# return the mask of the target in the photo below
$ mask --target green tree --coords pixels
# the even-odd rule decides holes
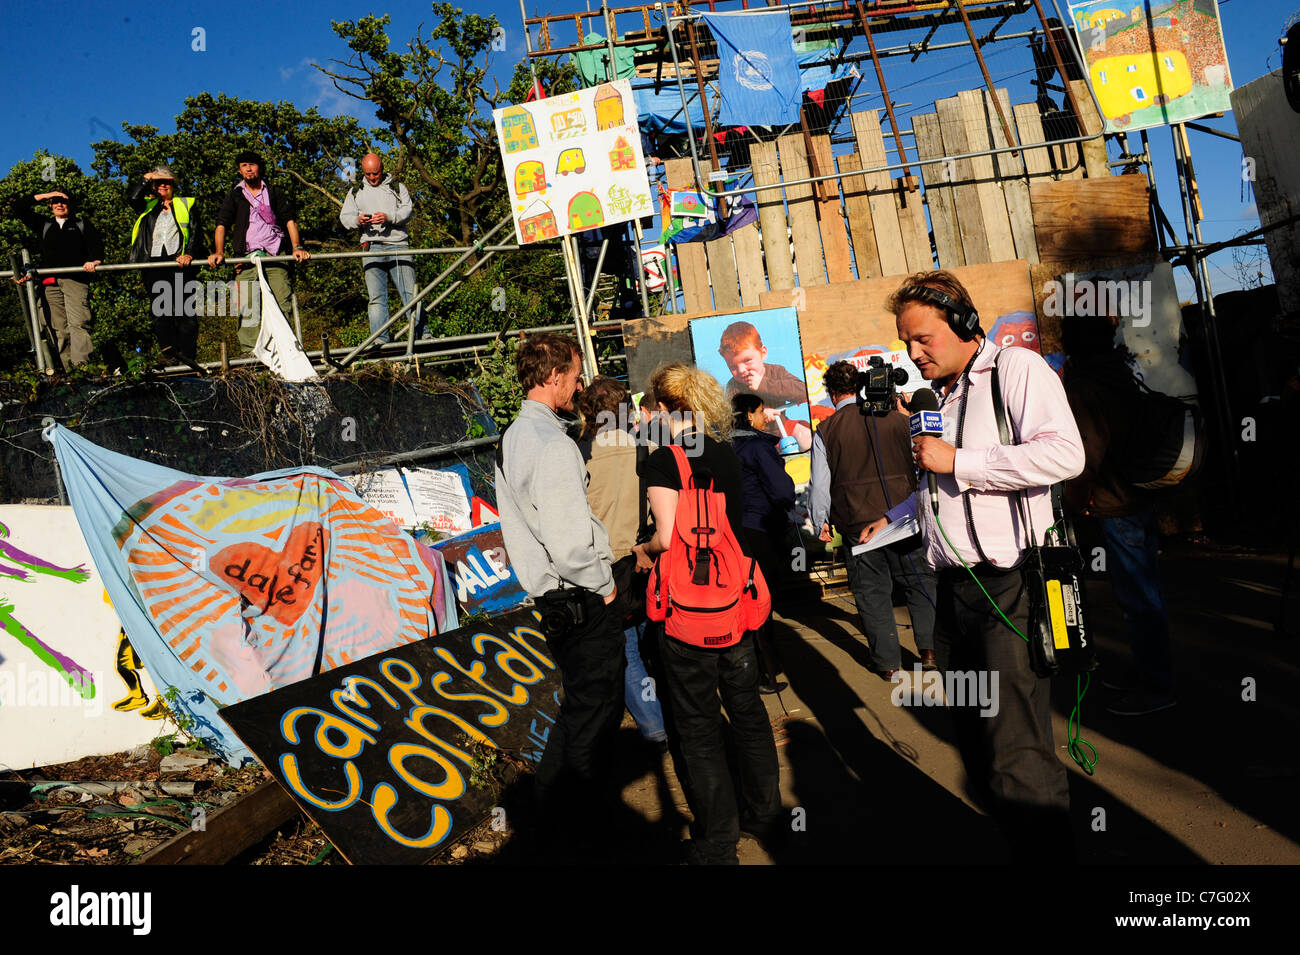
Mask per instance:
[[[415,237],[430,245],[469,245],[511,212],[491,111],[524,99],[533,82],[527,63],[516,64],[510,85],[503,91],[494,79],[489,86],[493,41],[501,27],[494,16],[467,15],[447,2],[431,4],[438,25],[408,41],[405,53],[394,49],[387,32],[388,16],[332,23],[336,34],[346,41],[351,55],[331,68],[317,66],[341,92],[372,104],[398,169],[407,170],[419,221]],[[552,243],[517,253],[501,253],[457,288],[430,318],[430,326],[443,336],[494,329],[509,321],[516,327],[567,321],[569,302],[558,245]],[[536,65],[544,89],[551,95],[576,89],[576,73],[569,64],[540,58]],[[493,240],[505,245],[513,240],[513,230],[501,230]]]

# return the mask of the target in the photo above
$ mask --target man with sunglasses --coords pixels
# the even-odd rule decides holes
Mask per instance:
[[[183,290],[198,270],[191,265],[195,258],[202,259],[202,232],[195,208],[195,199],[177,196],[175,177],[168,166],[159,166],[148,173],[135,186],[127,198],[140,214],[133,225],[129,259],[132,263],[174,261],[180,268],[176,270],[152,269],[143,273],[146,288],[151,292],[151,310],[154,331],[164,351],[194,361],[197,352],[198,320],[193,300],[182,293],[173,294],[173,288]]]
[[[296,262],[305,262],[310,256],[302,244],[292,203],[280,189],[265,180],[265,162],[259,154],[245,150],[235,158],[241,177],[225,197],[217,213],[213,253],[208,258],[208,264],[215,268],[224,261],[228,234],[234,256],[281,256],[291,254]],[[242,319],[237,336],[245,353],[251,353],[256,345],[261,325],[260,301],[257,296],[256,270],[251,264],[242,264],[236,267],[236,279],[241,285],[241,303],[251,301],[259,305],[250,311],[241,308]],[[267,282],[283,314],[291,314],[290,270],[284,263],[267,263],[263,267]]]
[[[92,318],[89,306],[89,277],[102,262],[104,252],[102,239],[94,225],[84,218],[72,215],[73,203],[67,192],[55,190],[36,195],[26,200],[15,210],[17,217],[36,233],[40,248],[39,265],[45,268],[81,267],[86,275],[45,276],[38,279],[47,321],[54,332],[61,360],[65,368],[85,364],[93,349],[89,328]],[[49,202],[52,219],[35,212],[35,204]],[[28,275],[17,280],[20,284],[28,280]]]

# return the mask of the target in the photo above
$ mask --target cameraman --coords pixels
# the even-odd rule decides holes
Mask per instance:
[[[527,396],[516,419],[506,430],[499,445],[495,480],[504,542],[518,579],[545,617],[543,629],[561,672],[565,698],[536,774],[536,800],[543,809],[548,808],[558,780],[566,767],[580,784],[595,782],[600,750],[617,729],[623,712],[624,636],[613,605],[616,597],[609,536],[586,502],[586,469],[579,451],[557,411],[572,411],[574,395],[581,388],[579,346],[571,337],[555,334],[529,335],[516,355],[518,378]]]
[[[936,475],[937,517],[926,494],[913,496],[863,532],[868,539],[890,521],[917,514],[924,538],[928,562],[939,572],[935,641],[940,668],[969,673],[984,671],[998,676],[998,710],[986,716],[971,705],[952,709],[957,740],[976,797],[989,808],[1010,842],[1012,862],[1067,862],[1074,859],[1066,770],[1055,752],[1051,719],[1050,680],[1032,670],[1027,642],[1003,621],[1002,613],[1023,635],[1029,633],[1029,597],[1019,569],[1025,549],[1040,540],[1054,522],[1050,486],[1078,475],[1084,466],[1084,446],[1058,376],[1040,355],[1024,347],[999,348],[985,338],[969,293],[950,271],[915,273],[890,297],[887,307],[896,317],[898,334],[924,378],[936,383],[945,436],[919,435],[913,442],[918,467]],[[992,371],[998,365],[998,380],[1013,444],[1001,443],[992,397]],[[1017,495],[1022,492],[1030,523],[1039,539],[1034,541],[1018,513]]]
[[[820,425],[813,440],[810,498],[813,527],[820,527],[820,540],[831,542],[831,523],[841,532],[850,583],[872,659],[872,670],[890,682],[901,668],[901,654],[891,596],[895,582],[904,590],[923,669],[936,669],[936,657],[933,645],[936,581],[924,555],[919,535],[886,547],[854,555],[850,548],[867,539],[866,528],[893,506],[910,498],[917,486],[911,454],[908,417],[894,410],[877,416],[868,406],[858,407],[859,371],[848,361],[837,361],[824,372],[823,382],[837,411]]]

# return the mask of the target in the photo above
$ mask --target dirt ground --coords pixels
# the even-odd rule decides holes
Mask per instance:
[[[1080,862],[1093,865],[1300,864],[1300,822],[1293,811],[1300,793],[1300,765],[1289,732],[1299,724],[1300,583],[1292,589],[1287,616],[1289,635],[1276,630],[1286,558],[1279,553],[1203,545],[1168,545],[1162,553],[1162,570],[1174,644],[1179,704],[1171,710],[1140,718],[1113,717],[1103,709],[1116,695],[1094,679],[1084,701],[1081,734],[1099,753],[1093,776],[1086,775],[1066,754],[1067,718],[1074,705],[1074,687],[1059,679],[1054,692],[1055,739],[1070,779],[1072,812]],[[792,829],[767,847],[746,835],[739,846],[742,864],[875,864],[961,865],[1006,862],[1006,846],[994,824],[971,802],[944,708],[898,707],[891,702],[892,686],[866,670],[867,654],[850,594],[781,607],[776,619],[776,643],[790,688],[766,699],[777,739],[782,795]],[[580,838],[543,853],[504,851],[500,862],[584,861],[658,863],[677,861],[690,814],[669,755],[659,757],[641,743],[629,718],[620,733],[618,767],[623,803],[599,829],[599,840],[589,846]],[[1106,577],[1094,577],[1087,585],[1092,631],[1099,639],[1104,673],[1122,673],[1131,659],[1122,637],[1122,620]],[[905,608],[897,608],[905,670],[918,663]]]
[[[1283,632],[1276,628],[1286,559],[1281,553],[1202,545],[1167,545],[1161,557],[1174,642],[1179,704],[1171,710],[1141,718],[1114,717],[1103,708],[1115,695],[1094,679],[1083,706],[1082,735],[1100,756],[1091,777],[1073,764],[1065,750],[1074,687],[1059,679],[1054,694],[1055,735],[1067,771],[1080,861],[1093,865],[1300,864],[1300,824],[1293,811],[1300,793],[1300,766],[1289,732],[1299,724],[1300,586],[1293,587]],[[867,655],[851,596],[844,590],[779,606],[772,629],[790,688],[766,699],[778,747],[782,795],[791,828],[764,844],[746,834],[739,845],[742,864],[875,864],[963,865],[1006,861],[1006,847],[994,824],[972,804],[944,708],[895,706],[890,685],[866,669]],[[194,796],[170,796],[158,790],[160,756],[149,746],[25,774],[21,780],[131,780],[142,785],[106,797],[59,789],[14,798],[16,780],[0,781],[0,864],[127,864],[186,828],[196,805],[210,813],[265,779],[259,766],[231,771],[215,760],[167,780],[195,782]],[[439,857],[442,864],[498,865],[571,863],[672,864],[679,862],[691,817],[671,756],[643,743],[628,716],[617,738],[615,773],[622,800],[600,819],[586,819],[565,832],[537,832],[525,810],[527,779],[502,788],[508,827],[500,832],[486,820]],[[234,861],[244,865],[316,865],[342,862],[316,826],[300,815]],[[1094,576],[1087,589],[1091,631],[1099,638],[1104,673],[1121,673],[1130,661],[1108,580]],[[897,609],[906,670],[918,662],[905,608]]]

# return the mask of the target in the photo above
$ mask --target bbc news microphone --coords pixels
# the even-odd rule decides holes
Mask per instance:
[[[935,393],[930,389],[922,389],[914,394],[908,407],[912,412],[909,421],[910,435],[914,442],[918,437],[925,435],[943,437],[943,420]],[[931,506],[934,512],[938,514],[938,499],[937,476],[933,471],[927,471],[927,477]]]

